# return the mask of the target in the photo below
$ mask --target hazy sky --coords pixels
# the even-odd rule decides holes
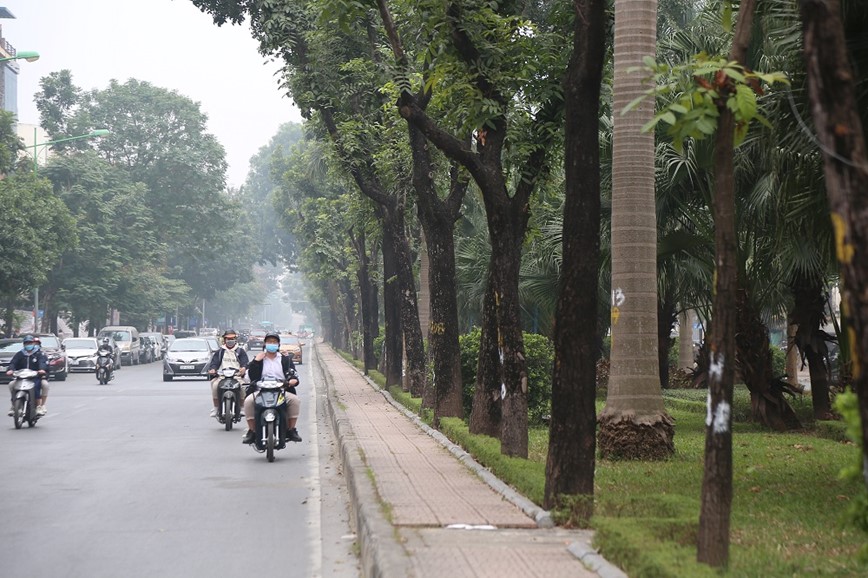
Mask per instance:
[[[0,19],[5,38],[19,51],[38,51],[41,59],[33,63],[21,61],[18,88],[19,122],[38,124],[38,113],[32,99],[42,77],[62,69],[71,70],[75,84],[86,90],[106,88],[112,78],[121,82],[134,78],[177,91],[197,102],[208,117],[208,127],[225,148],[229,165],[227,184],[241,186],[247,174],[249,160],[276,132],[281,123],[302,120],[292,101],[279,90],[276,75],[278,63],[268,63],[258,52],[247,25],[218,27],[189,0],[0,0],[0,5],[9,9],[16,19]]]

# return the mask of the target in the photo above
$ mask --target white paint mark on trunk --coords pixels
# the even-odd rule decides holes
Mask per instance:
[[[720,382],[722,378],[724,366],[724,358],[723,354],[713,352],[710,354],[709,371],[709,380],[712,382]]]

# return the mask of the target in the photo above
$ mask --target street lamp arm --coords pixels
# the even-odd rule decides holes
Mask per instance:
[[[40,55],[34,51],[18,51],[15,56],[0,58],[0,62],[22,59],[28,62],[33,62],[39,59]]]
[[[37,171],[38,167],[38,151],[39,147],[45,147],[61,143],[79,139],[101,137],[111,134],[111,131],[107,129],[96,129],[86,134],[67,137],[41,143],[36,143],[36,128],[34,128],[34,144],[24,148],[33,148],[33,153],[34,175]]]

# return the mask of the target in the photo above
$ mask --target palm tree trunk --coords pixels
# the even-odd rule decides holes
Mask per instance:
[[[694,310],[687,309],[681,313],[679,321],[679,370],[684,371],[691,371],[694,367],[693,334]]]
[[[614,122],[612,173],[612,328],[609,384],[606,405],[600,416],[599,445],[602,457],[650,459],[666,458],[674,452],[674,425],[664,409],[659,374],[657,323],[657,238],[654,179],[654,134],[641,132],[642,126],[653,117],[654,99],[647,99],[629,113],[620,114],[628,104],[647,90],[642,81],[643,74],[637,70],[627,72],[642,65],[642,58],[655,55],[657,0],[615,0],[615,25]]]

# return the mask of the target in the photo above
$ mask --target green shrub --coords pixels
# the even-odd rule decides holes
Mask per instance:
[[[554,346],[551,340],[541,334],[523,333],[524,344],[528,373],[528,411],[530,424],[542,424],[551,413],[551,379],[553,368]],[[470,415],[475,387],[481,332],[480,328],[474,328],[471,332],[460,336],[459,341],[461,353],[461,365],[463,389],[463,402],[466,415]]]
[[[772,354],[772,369],[774,377],[786,376],[786,361],[787,353],[779,347],[772,345],[770,347]]]

